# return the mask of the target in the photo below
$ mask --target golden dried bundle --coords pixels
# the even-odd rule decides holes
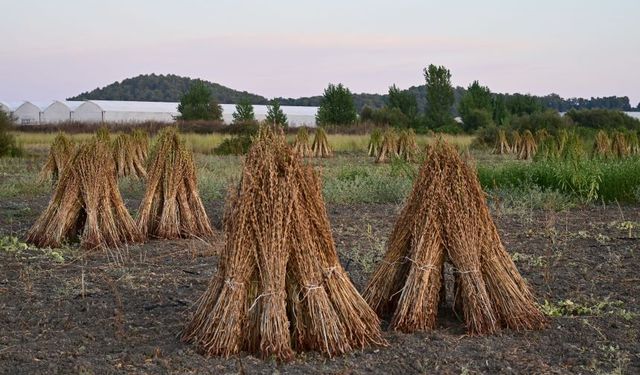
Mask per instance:
[[[144,154],[140,148],[141,148],[140,140],[128,134],[120,134],[114,140],[112,145],[113,157],[115,162],[117,177],[123,177],[132,175],[141,178],[146,178],[147,175],[145,167],[145,161]]]
[[[635,156],[636,156],[640,155],[640,142],[638,138],[638,134],[634,131],[632,131],[628,134],[627,138],[627,142],[629,150],[629,154]]]
[[[612,154],[619,158],[624,158],[629,156],[630,151],[628,143],[624,133],[620,132],[615,132],[613,136],[612,145]]]
[[[535,134],[535,139],[538,144],[539,144],[545,141],[551,137],[551,136],[545,128],[540,128],[542,129],[538,129]]]
[[[332,156],[332,151],[330,146],[328,140],[326,132],[322,127],[318,127],[316,130],[312,146],[312,152],[315,157],[327,158]]]
[[[302,157],[309,157],[313,156],[311,148],[309,144],[309,135],[307,130],[305,127],[301,127],[297,132],[293,147],[293,150],[297,153]]]
[[[594,144],[593,155],[598,157],[605,158],[611,156],[611,141],[606,132],[602,130],[599,130],[594,139]]]
[[[383,138],[382,131],[378,128],[374,128],[371,133],[370,138],[368,145],[368,156],[373,157],[377,156],[382,146]]]
[[[506,133],[504,129],[499,129],[497,133],[497,138],[496,145],[494,149],[494,153],[500,155],[507,154],[510,150],[509,142],[508,142]]]
[[[94,139],[80,147],[74,154],[61,175],[47,207],[27,234],[27,241],[39,247],[59,247],[65,242],[79,237],[81,247],[87,249],[99,247],[115,247],[128,243],[140,242],[143,238],[126,208],[118,188],[114,164],[109,145],[99,139]]]
[[[536,141],[533,135],[530,130],[525,130],[521,138],[518,156],[519,159],[524,160],[528,160],[532,159],[535,155],[537,151],[537,146]]]
[[[75,152],[75,144],[65,133],[59,133],[55,138],[50,148],[47,160],[40,173],[40,181],[49,180],[55,183],[63,173],[65,167]]]
[[[521,142],[522,140],[520,134],[517,130],[516,130],[511,133],[511,148],[510,150],[512,154],[519,155],[521,147]]]
[[[209,221],[198,191],[195,165],[191,151],[187,149],[185,143],[180,138],[175,128],[165,128],[160,134],[152,154],[148,176],[146,190],[138,211],[138,226],[143,234],[148,237],[165,238],[194,237],[208,236],[213,234]]]
[[[150,142],[148,133],[146,131],[139,129],[135,129],[131,135],[133,143],[135,158],[140,161],[143,165],[146,161],[148,156]]]
[[[454,278],[453,304],[464,318],[468,331],[473,334],[491,334],[503,327],[519,330],[539,329],[545,325],[545,318],[536,306],[532,293],[503,246],[486,204],[485,199],[474,169],[467,165],[452,146],[440,142],[427,150],[426,160],[388,241],[386,254],[362,295],[379,315],[390,314],[390,327],[395,330],[408,332],[435,329],[439,303],[447,300],[443,280],[445,261],[451,262]]]
[[[411,129],[406,129],[401,131],[398,141],[397,150],[398,157],[408,161],[414,161],[418,149],[415,132]]]
[[[240,185],[230,191],[224,218],[226,244],[220,259],[218,272],[212,279],[208,289],[198,301],[195,313],[183,332],[183,340],[193,342],[203,354],[227,356],[244,351],[284,361],[292,359],[295,351],[313,350],[329,355],[339,354],[374,344],[384,344],[380,331],[378,318],[354,288],[338,260],[322,196],[319,176],[308,166],[302,166],[300,157],[287,146],[283,135],[263,127],[245,159]]]
[[[394,129],[389,128],[384,131],[382,145],[376,159],[376,163],[382,163],[387,161],[391,158],[398,156],[398,146],[397,148],[398,141],[398,137]]]

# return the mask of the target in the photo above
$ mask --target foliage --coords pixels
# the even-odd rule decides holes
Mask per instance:
[[[450,71],[443,66],[436,66],[432,64],[429,67],[424,69],[424,74],[426,82],[426,86],[427,110],[426,115],[427,125],[432,128],[446,127],[454,122],[453,117],[451,114],[451,109],[454,103],[454,91],[450,81],[451,77]]]
[[[388,95],[388,108],[394,109],[398,109],[408,119],[414,119],[417,115],[418,110],[416,97],[409,92],[405,90],[401,90],[394,84],[389,88]]]
[[[640,120],[632,117],[624,113],[617,110],[597,109],[585,109],[581,110],[571,110],[564,115],[571,119],[577,125],[583,127],[597,129],[606,129],[610,130],[619,129],[632,129],[636,130],[640,129]]]
[[[214,154],[219,155],[243,155],[247,153],[252,143],[252,137],[245,135],[239,135],[224,139],[221,144],[214,148]]]
[[[235,111],[232,115],[234,124],[253,123],[256,121],[253,107],[249,100],[243,99],[235,106]]]
[[[12,125],[12,121],[8,114],[0,110],[0,157],[5,156],[10,156],[14,157],[19,156],[23,153],[22,149],[17,145],[16,140],[14,135],[10,133],[10,129]]]
[[[325,90],[316,117],[317,124],[322,125],[331,124],[340,125],[353,124],[357,119],[357,115],[352,95],[349,89],[340,84],[336,85],[330,84]]]
[[[184,94],[197,82],[202,83],[211,94],[211,98],[219,103],[236,103],[243,99],[249,100],[253,104],[267,104],[268,100],[261,96],[242,91],[238,91],[212,82],[169,74],[165,75],[149,74],[151,75],[141,75],[118,82],[69,98],[67,100],[106,100],[179,102]]]
[[[492,122],[493,104],[493,98],[491,92],[488,87],[480,85],[478,81],[474,81],[468,88],[466,92],[461,99],[458,105],[458,112],[462,119],[464,131],[472,131],[482,127],[486,127]]]
[[[510,114],[517,115],[531,114],[545,110],[540,101],[537,97],[527,94],[513,94],[511,95],[505,95],[505,105],[507,110]]]
[[[267,107],[267,113],[265,121],[269,124],[288,125],[288,120],[286,114],[282,110],[279,102],[277,99],[273,99]]]
[[[222,106],[213,99],[210,91],[202,81],[195,81],[188,90],[181,98],[178,106],[179,118],[182,120],[207,120],[222,121]]]
[[[552,110],[540,111],[529,114],[525,113],[513,116],[510,121],[510,127],[521,132],[527,130],[534,132],[544,128],[549,134],[556,134],[562,129],[566,129],[572,126],[572,122],[570,118],[562,117],[558,112]]]
[[[360,120],[363,122],[370,122],[382,126],[384,125],[403,128],[415,126],[416,123],[415,118],[412,119],[408,117],[397,107],[386,107],[379,109],[372,109],[369,107],[365,107],[360,115]]]

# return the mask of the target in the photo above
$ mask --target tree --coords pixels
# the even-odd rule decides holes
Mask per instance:
[[[266,122],[270,124],[288,125],[288,120],[286,115],[281,109],[279,101],[277,99],[273,99],[267,107]]]
[[[252,122],[256,121],[253,107],[251,103],[246,99],[242,99],[236,106],[236,111],[232,114],[233,118],[233,123],[236,124]]]
[[[346,88],[341,84],[336,85],[330,84],[324,91],[316,117],[316,121],[318,125],[334,124],[340,125],[353,124],[357,119],[357,114],[353,99],[353,96],[349,89]]]
[[[493,100],[491,92],[488,87],[480,85],[478,81],[474,81],[468,88],[466,92],[461,99],[457,109],[463,121],[463,128],[467,131],[472,131],[487,125],[492,121],[493,104]]]
[[[507,95],[505,103],[506,107],[510,114],[515,115],[532,114],[538,112],[542,112],[544,109],[543,105],[537,97],[527,94],[514,94],[512,95]]]
[[[183,120],[209,120],[222,121],[222,108],[212,97],[211,91],[207,87],[202,81],[196,81],[182,97],[178,106],[179,118]]]
[[[428,126],[435,128],[449,126],[455,123],[451,113],[451,109],[454,103],[454,91],[450,81],[451,77],[450,71],[443,66],[436,66],[432,64],[429,67],[424,69],[424,73],[426,82],[426,93],[427,105],[426,118]]]
[[[391,108],[398,108],[407,118],[412,119],[416,118],[418,108],[416,98],[414,95],[407,91],[401,91],[395,84],[389,87],[388,96],[388,106]]]
[[[509,114],[505,102],[505,98],[503,94],[495,94],[492,100],[492,114],[493,122],[498,125],[507,125],[509,118]]]

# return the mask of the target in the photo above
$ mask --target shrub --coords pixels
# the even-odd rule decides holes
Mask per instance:
[[[247,135],[240,135],[238,136],[234,136],[230,138],[225,139],[221,144],[214,149],[214,154],[219,155],[243,155],[247,153],[252,143],[252,137]]]
[[[577,125],[583,127],[597,129],[607,129],[611,130],[618,129],[640,129],[640,120],[634,118],[620,111],[603,109],[584,109],[582,110],[571,110],[564,115],[573,121]]]
[[[12,122],[9,116],[4,112],[0,110],[0,157],[5,156],[10,156],[12,157],[19,156],[24,152],[17,144],[14,135],[9,132],[12,126]]]

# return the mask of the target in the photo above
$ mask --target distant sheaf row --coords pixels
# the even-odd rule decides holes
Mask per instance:
[[[150,102],[97,100],[77,101],[55,101],[36,102],[32,101],[8,102],[0,101],[0,109],[8,113],[14,117],[18,125],[34,125],[67,122],[102,123],[107,122],[111,123],[152,122],[172,123],[178,115],[178,102]],[[318,107],[280,106],[287,117],[291,126],[315,126],[315,117]],[[222,104],[223,112],[223,121],[230,124],[233,120],[232,115],[235,111],[235,104]],[[253,105],[256,119],[260,121],[265,119],[267,112],[267,105]]]

